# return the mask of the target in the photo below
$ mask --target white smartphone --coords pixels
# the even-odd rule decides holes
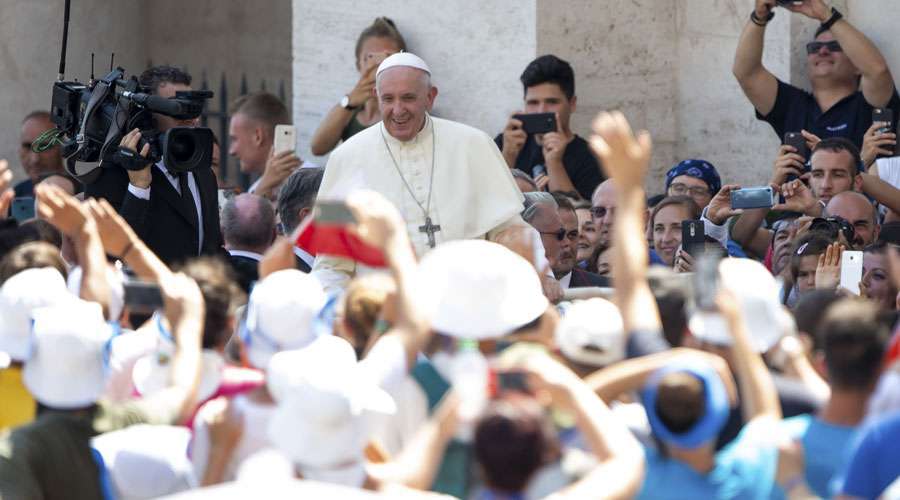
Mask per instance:
[[[274,149],[274,154],[277,155],[285,151],[294,151],[296,145],[295,134],[295,127],[291,125],[280,124],[275,126]]]
[[[862,279],[863,271],[863,251],[843,251],[841,259],[840,282],[840,286],[858,295],[860,294],[859,283]]]

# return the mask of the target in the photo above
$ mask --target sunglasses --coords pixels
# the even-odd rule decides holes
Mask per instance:
[[[829,52],[843,52],[839,42],[835,41],[819,42],[821,41],[814,41],[806,44],[806,49],[808,56],[819,52],[822,47],[826,47]]]
[[[559,230],[552,232],[540,232],[540,234],[545,235],[553,235],[557,241],[561,241],[566,238],[573,240],[577,240],[579,233],[575,230],[566,232],[565,228],[560,228]]]
[[[590,212],[594,219],[601,219],[607,215],[607,213],[613,213],[615,208],[610,208],[599,206],[591,207]]]
[[[839,232],[845,236],[846,241],[852,243],[855,237],[855,229],[850,223],[841,217],[834,216],[826,218],[817,218],[813,219],[809,227],[809,231],[818,231],[824,233],[833,240],[837,240]]]

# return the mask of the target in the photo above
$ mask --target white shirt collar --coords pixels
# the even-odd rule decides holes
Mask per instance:
[[[301,248],[294,246],[293,248],[294,254],[312,268],[315,259],[316,258]]]
[[[568,273],[559,280],[561,288],[565,290],[569,288],[572,277],[572,271]]]
[[[261,260],[263,256],[261,254],[253,252],[241,250],[228,250],[229,254],[236,257],[244,257],[259,261]]]

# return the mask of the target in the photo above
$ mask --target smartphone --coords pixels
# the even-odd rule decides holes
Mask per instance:
[[[527,393],[529,392],[525,374],[524,372],[497,372],[497,379],[500,392],[514,391]]]
[[[715,302],[719,287],[719,275],[718,268],[722,255],[717,252],[708,252],[701,255],[695,260],[694,271],[692,277],[692,284],[694,304],[699,310],[712,312],[717,310]]]
[[[783,144],[793,146],[797,151],[799,155],[808,158],[809,154],[809,149],[806,140],[800,132],[787,132],[784,137]]]
[[[164,306],[163,299],[158,284],[151,282],[129,279],[124,282],[124,301],[130,312],[141,314],[150,314]]]
[[[858,295],[860,294],[859,283],[862,279],[863,273],[863,251],[844,251],[841,257],[840,286]]]
[[[692,219],[682,221],[682,249],[689,254],[693,256],[699,255],[702,251],[705,241],[705,228],[702,221]]]
[[[547,171],[545,166],[543,165],[535,165],[532,169],[532,178],[535,179],[542,175],[546,175]]]
[[[557,123],[555,113],[534,113],[530,114],[517,114],[512,117],[522,122],[522,129],[528,134],[541,134],[557,131]]]
[[[275,126],[274,149],[274,154],[277,155],[286,151],[294,151],[296,146],[295,131],[295,127],[291,125],[280,124]]]
[[[878,133],[889,133],[893,132],[893,113],[892,109],[886,108],[874,108],[872,114],[872,122],[886,122],[888,125],[877,130]]]
[[[35,217],[35,199],[32,197],[16,197],[12,202],[10,209],[11,215],[17,222],[22,223]]]
[[[346,203],[342,201],[317,201],[314,211],[314,219],[318,224],[339,225],[346,225],[356,222],[355,218]]]
[[[730,196],[732,209],[743,209],[770,208],[776,204],[777,196],[773,189],[769,185],[764,187],[759,187],[745,188],[731,191]]]

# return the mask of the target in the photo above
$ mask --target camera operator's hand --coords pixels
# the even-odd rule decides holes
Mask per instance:
[[[12,173],[9,169],[7,160],[0,160],[0,219],[6,218],[10,205],[14,197],[15,193],[10,187],[12,179]]]
[[[779,149],[779,153],[774,163],[774,169],[773,176],[771,180],[771,184],[781,185],[787,182],[788,175],[792,175],[799,177],[804,174],[805,164],[805,158],[798,154],[797,149],[789,145],[781,145]]]
[[[785,202],[774,205],[771,209],[776,210],[798,212],[811,217],[818,217],[822,214],[823,208],[812,192],[800,179],[783,184],[778,191],[785,197]]]
[[[800,3],[793,2],[785,6],[785,8],[793,12],[802,14],[814,20],[821,22],[827,21],[831,14],[832,9],[822,0],[805,0]]]
[[[372,97],[375,87],[375,73],[379,64],[374,64],[365,70],[355,86],[348,95],[350,106],[355,108],[363,106],[368,99]]]
[[[152,180],[152,175],[151,171],[152,163],[148,162],[145,168],[138,170],[126,170],[128,175],[130,184],[141,189],[145,189],[149,188]],[[142,137],[139,129],[135,128],[123,137],[119,145],[120,148],[125,148],[136,151],[139,143]],[[150,145],[145,143],[143,147],[140,151],[140,156],[145,158],[149,155],[150,149]]]
[[[517,111],[510,116],[503,132],[503,144],[502,153],[507,165],[511,168],[515,167],[516,160],[524,145],[527,139],[527,134],[522,127],[522,122],[513,116],[522,112]]]
[[[273,145],[262,176],[256,189],[253,194],[271,199],[275,198],[276,192],[284,180],[303,164],[302,160],[291,150],[282,152],[276,155],[274,153],[274,145]]]
[[[892,133],[882,133],[878,131],[887,126],[887,122],[874,122],[864,135],[861,156],[864,165],[867,169],[873,163],[879,155],[884,156],[893,156],[896,143],[896,134]]]

